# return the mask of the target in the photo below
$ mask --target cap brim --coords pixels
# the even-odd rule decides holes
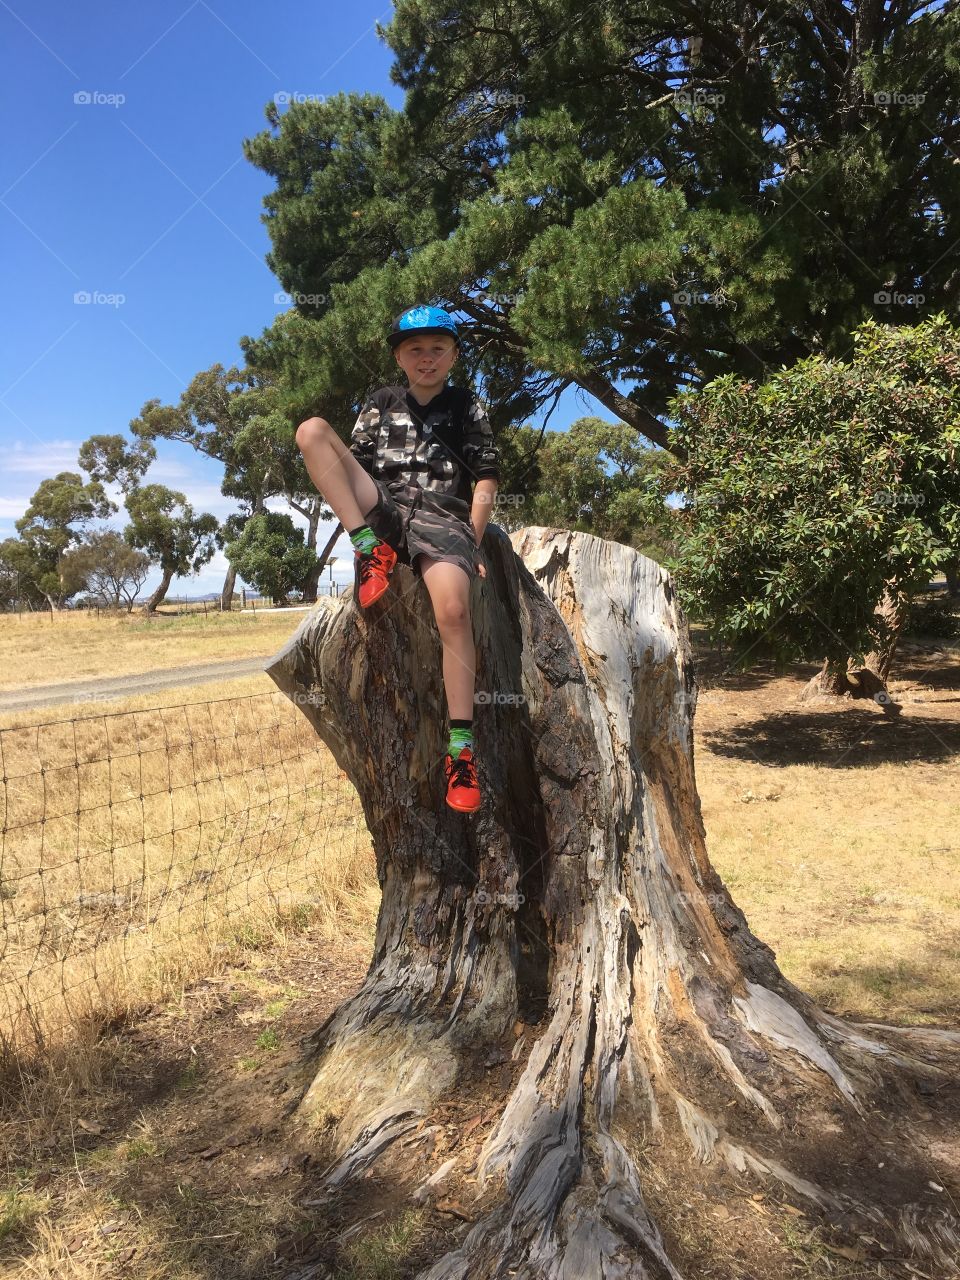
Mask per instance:
[[[387,341],[391,348],[394,348],[402,342],[410,338],[432,336],[449,336],[459,348],[460,341],[458,336],[446,329],[436,328],[425,328],[408,331],[392,332],[387,336]]]

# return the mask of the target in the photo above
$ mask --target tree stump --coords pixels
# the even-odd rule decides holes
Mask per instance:
[[[913,1139],[918,1110],[956,1082],[960,1032],[846,1021],[819,1007],[780,973],[772,950],[756,937],[709,862],[694,771],[692,724],[697,698],[692,654],[670,577],[660,566],[625,546],[566,531],[531,527],[508,536],[491,524],[483,545],[488,577],[473,582],[471,607],[478,655],[475,731],[484,805],[470,818],[446,808],[441,763],[446,727],[439,640],[425,586],[399,565],[386,596],[362,612],[350,592],[310,614],[267,670],[310,720],[357,789],[376,852],[382,898],[370,971],[360,991],[338,1007],[310,1041],[310,1074],[294,1119],[314,1127],[328,1154],[327,1185],[340,1189],[374,1166],[411,1193],[431,1171],[422,1138],[453,1099],[482,1115],[475,1163],[466,1149],[439,1176],[474,1179],[470,1232],[422,1274],[424,1280],[515,1276],[530,1280],[681,1279],[653,1205],[681,1201],[693,1184],[726,1197],[764,1190],[857,1242],[863,1257],[911,1256],[943,1277],[960,1254],[960,1224],[928,1186],[931,1174]]]

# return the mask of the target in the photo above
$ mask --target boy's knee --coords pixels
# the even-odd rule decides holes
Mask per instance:
[[[468,607],[458,600],[444,601],[436,610],[436,618],[438,629],[444,630],[448,629],[453,630],[465,627],[469,621],[469,612]]]
[[[301,452],[311,444],[324,440],[332,429],[327,421],[321,417],[315,416],[303,421],[296,430],[296,442]]]

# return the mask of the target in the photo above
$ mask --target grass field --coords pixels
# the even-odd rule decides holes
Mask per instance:
[[[363,977],[379,895],[371,851],[350,788],[301,715],[275,692],[266,675],[71,709],[62,723],[50,708],[0,718],[6,793],[0,903],[6,928],[7,1034],[26,976],[44,1011],[37,1027],[21,1022],[15,1034],[47,1037],[43,1069],[10,1079],[0,1135],[7,1152],[8,1186],[0,1201],[0,1276],[205,1280],[230,1274],[233,1263],[304,1220],[304,1211],[284,1199],[284,1156],[251,1137],[244,1166],[184,1154],[177,1133],[219,1133],[224,1106],[255,1128],[264,1098],[293,1069],[297,1040]],[[771,946],[785,975],[833,1011],[868,1019],[958,1025],[960,1012],[960,798],[960,657],[954,649],[902,654],[890,685],[901,717],[888,719],[874,703],[800,704],[797,698],[813,666],[778,678],[763,667],[735,676],[694,634],[700,695],[695,723],[695,759],[710,856],[756,934]],[[221,646],[243,637],[246,654],[275,652],[303,616],[264,615],[255,621],[171,619],[167,645],[147,652],[135,627],[116,627],[106,653],[87,619],[43,637],[21,630],[19,647],[71,672],[85,646],[88,674],[225,656]],[[417,1215],[368,1236],[343,1280],[394,1280],[423,1242]],[[828,1274],[819,1245],[797,1227],[797,1276]],[[169,1063],[170,1083],[158,1094],[139,1080],[152,1062]],[[0,644],[16,648],[4,618]],[[273,1168],[276,1187],[255,1181]],[[42,803],[53,818],[37,830]]]
[[[114,1019],[188,981],[245,938],[279,935],[292,920],[311,918],[331,936],[358,911],[369,920],[375,899],[370,889],[372,853],[353,790],[303,716],[262,675],[217,686],[195,686],[108,704],[87,705],[60,718],[44,709],[0,718],[0,762],[3,768],[3,833],[0,839],[0,906],[3,922],[0,1041],[9,1051],[64,1042],[99,1013]]]
[[[786,976],[832,1010],[861,1017],[912,1023],[960,1023],[960,790],[957,786],[957,760],[960,754],[960,658],[916,660],[889,687],[904,706],[900,721],[887,721],[872,702],[815,708],[795,702],[803,681],[796,677],[731,677],[700,695],[695,728],[697,776],[711,859],[754,932],[772,947]]]
[[[811,710],[795,703],[809,670],[778,679],[761,671],[735,677],[701,646],[698,659],[697,772],[712,859],[759,936],[773,946],[788,977],[837,1010],[923,1022],[960,1015],[960,844],[949,834],[959,826],[955,766],[960,726],[956,695],[960,658],[948,645],[940,658],[901,657],[890,690],[907,704],[899,721],[887,721],[872,702]],[[120,900],[128,902],[139,875],[142,910],[154,915],[151,884],[177,866],[206,886],[202,901],[214,899],[233,849],[252,867],[277,843],[274,833],[303,828],[305,799],[315,795],[324,748],[264,674],[216,685],[200,685],[122,700],[0,715],[0,745],[4,752],[6,829],[0,885],[4,921],[17,931],[20,952],[63,969],[69,945],[89,956],[113,945]],[[145,626],[134,619],[48,618],[0,619],[0,652],[17,650],[35,673],[43,653],[54,671],[101,675],[236,654],[268,656],[282,645],[304,614],[233,614],[165,619]],[[166,940],[173,921],[182,938],[192,931],[196,904],[183,886],[155,941]],[[273,741],[264,755],[264,732],[251,710],[269,705]],[[38,944],[22,921],[39,919],[43,900],[49,932]],[[282,771],[283,752],[309,764],[295,780]],[[96,903],[112,903],[110,928],[97,924]],[[247,855],[256,842],[246,810],[261,815],[256,856]],[[154,934],[137,927],[136,942],[145,957]],[[375,894],[372,866],[367,864],[368,888]],[[169,957],[155,969],[178,970]],[[136,991],[128,971],[122,988]],[[197,758],[214,749],[212,765]]]
[[[301,611],[254,612],[250,609],[228,613],[165,615],[148,621],[140,614],[105,614],[98,618],[89,611],[18,615],[0,614],[0,689],[8,690],[75,679],[112,675],[116,676],[188,664],[245,658],[274,652],[305,616]]]

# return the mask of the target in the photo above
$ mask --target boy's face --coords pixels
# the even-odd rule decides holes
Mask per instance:
[[[457,345],[452,337],[439,334],[408,338],[400,343],[394,350],[397,363],[406,375],[411,391],[425,395],[432,395],[443,387],[449,372],[458,357]]]

